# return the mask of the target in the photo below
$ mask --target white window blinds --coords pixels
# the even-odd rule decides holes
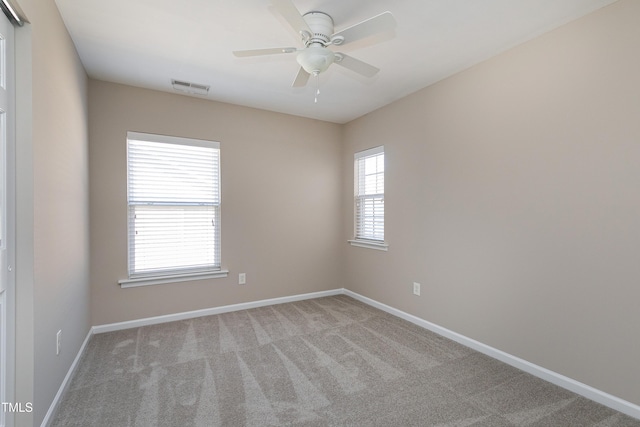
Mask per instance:
[[[384,156],[384,147],[381,146],[364,151],[355,154],[355,239],[384,242],[384,171],[385,167]]]
[[[215,142],[129,132],[127,133],[128,187],[129,278],[205,272],[220,270],[220,156],[219,143]]]

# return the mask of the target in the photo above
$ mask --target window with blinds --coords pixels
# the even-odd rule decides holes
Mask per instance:
[[[355,239],[384,243],[384,173],[385,169],[384,152],[384,146],[374,148],[356,153],[355,160]]]
[[[212,272],[220,270],[221,264],[220,241],[220,143],[208,141],[129,132],[127,137],[128,195],[128,254],[130,278]]]

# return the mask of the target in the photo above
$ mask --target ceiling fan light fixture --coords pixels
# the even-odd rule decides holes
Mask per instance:
[[[327,70],[330,65],[334,62],[335,54],[330,49],[320,46],[309,46],[309,47],[300,52],[297,56],[297,62],[310,74],[318,74]]]

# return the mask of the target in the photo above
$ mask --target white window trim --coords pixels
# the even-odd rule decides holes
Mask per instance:
[[[173,274],[163,274],[135,275],[117,281],[121,288],[129,288],[154,285],[175,283],[228,277],[229,270],[220,268],[214,270],[191,272],[185,272]],[[127,140],[132,139],[143,141],[176,144],[184,144],[215,148],[220,150],[220,143],[216,141],[209,141],[180,137],[143,133],[127,131]],[[130,187],[127,184],[127,193]]]
[[[160,276],[141,277],[129,279],[123,279],[118,281],[121,288],[128,288],[164,284],[175,283],[189,281],[202,280],[227,277],[229,272],[228,270],[220,270],[216,271],[195,273]]]
[[[386,242],[382,242],[367,240],[363,240],[353,239],[348,241],[352,246],[365,248],[378,250],[383,251],[388,251],[388,246],[389,246]]]
[[[188,145],[204,147],[213,147],[219,149],[220,147],[220,143],[216,141],[203,140],[184,137],[179,137],[155,134],[141,133],[139,132],[127,131],[127,139],[142,141],[182,145]]]
[[[381,241],[368,239],[359,239],[355,237],[351,239],[347,241],[351,246],[384,251],[388,251],[389,244],[385,241]],[[372,156],[377,154],[384,153],[384,145],[357,152],[354,155],[354,161],[360,158]],[[354,176],[354,189],[357,193],[358,186],[357,177]],[[357,225],[354,212],[354,230],[356,229]]]

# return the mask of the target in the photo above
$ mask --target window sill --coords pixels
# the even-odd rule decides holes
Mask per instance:
[[[215,271],[198,273],[182,274],[163,276],[155,276],[126,279],[119,280],[118,282],[121,288],[127,288],[144,286],[182,282],[187,281],[202,280],[216,278],[223,278],[228,276],[229,270],[221,270]]]
[[[388,251],[388,246],[389,245],[384,242],[378,242],[362,240],[348,240],[349,243],[353,246],[384,251]]]

